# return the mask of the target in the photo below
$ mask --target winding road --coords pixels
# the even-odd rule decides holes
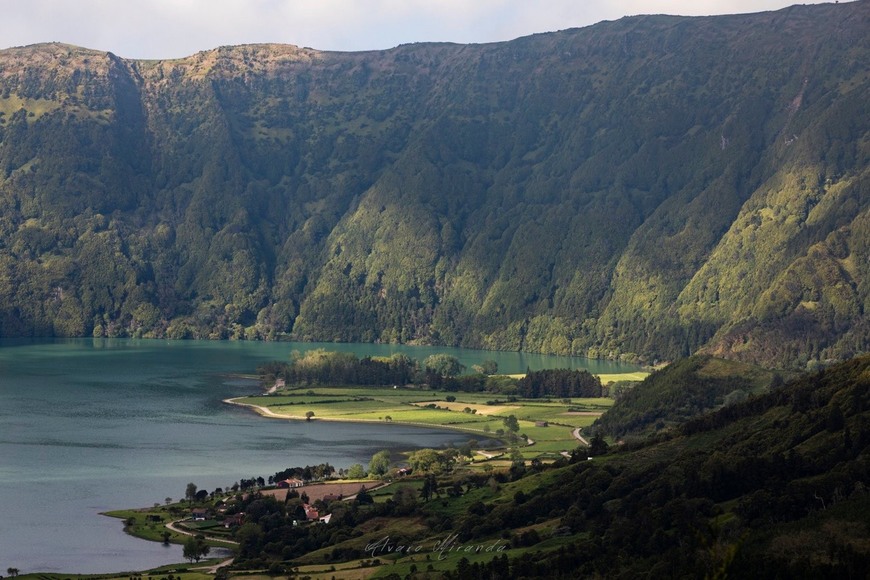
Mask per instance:
[[[580,435],[581,428],[575,428],[572,432],[572,436],[588,447],[590,444],[585,438]]]
[[[234,560],[234,558],[230,558],[210,566],[206,566],[199,568],[191,568],[191,570],[200,570],[210,574],[215,574],[219,568],[230,565]],[[185,536],[196,536],[197,534],[188,530],[180,528],[176,525],[180,520],[170,522],[164,525],[166,528],[172,531]],[[234,541],[201,534],[205,539],[226,544],[239,545],[239,543]]]

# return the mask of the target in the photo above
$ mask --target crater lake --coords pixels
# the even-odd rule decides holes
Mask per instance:
[[[3,523],[0,527],[0,570],[15,566],[22,572],[103,573],[142,570],[183,560],[181,546],[165,546],[125,535],[121,521],[100,515],[104,511],[162,503],[166,497],[181,498],[189,481],[204,489],[228,487],[241,478],[266,477],[284,468],[328,462],[337,468],[367,462],[376,451],[436,447],[467,440],[468,436],[452,431],[393,425],[268,420],[221,401],[226,398],[258,393],[262,387],[238,374],[252,374],[261,362],[288,359],[292,351],[320,348],[353,352],[359,356],[387,356],[399,351],[421,361],[433,353],[453,354],[468,367],[488,359],[497,361],[500,373],[518,373],[546,368],[585,368],[597,373],[629,372],[637,367],[610,362],[523,353],[399,345],[140,340],[132,339],[59,339],[35,341],[0,341],[0,497],[3,501]]]

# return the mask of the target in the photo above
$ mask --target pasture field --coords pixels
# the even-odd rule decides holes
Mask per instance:
[[[519,421],[518,434],[524,434],[535,443],[522,449],[524,457],[551,459],[579,444],[572,434],[573,429],[587,427],[614,403],[609,398],[535,399],[520,399],[491,393],[443,392],[404,387],[382,388],[340,386],[284,389],[272,394],[231,399],[227,402],[251,407],[262,415],[279,419],[304,420],[312,412],[311,420],[375,422],[421,425],[457,429],[469,432],[474,438],[505,438],[508,433],[504,420],[512,415]]]

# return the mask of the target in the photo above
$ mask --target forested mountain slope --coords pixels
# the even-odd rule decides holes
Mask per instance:
[[[332,514],[328,524],[297,525],[298,498],[285,503],[254,493],[227,499],[230,513],[245,512],[245,524],[234,533],[241,546],[233,565],[238,570],[328,570],[331,565],[344,572],[368,566],[376,578],[691,578],[867,578],[870,573],[870,461],[870,356],[863,356],[792,380],[719,409],[670,426],[651,437],[596,450],[582,446],[554,463],[514,460],[509,467],[453,462],[418,464],[410,476],[398,478],[388,488],[348,501],[314,503]],[[682,376],[692,372],[708,378],[730,374],[730,381],[754,384],[761,378],[758,370],[743,363],[698,357],[683,365]],[[480,549],[500,544],[504,551]],[[372,550],[391,543],[393,550]],[[445,554],[445,541],[455,550]]]
[[[780,386],[784,380],[782,375],[740,362],[714,358],[708,355],[696,355],[676,362],[656,371],[639,384],[619,395],[614,406],[596,421],[594,430],[616,438],[631,436],[635,438],[676,425],[682,424],[712,410],[740,403],[752,394],[762,393]]]
[[[177,61],[135,61],[67,45],[49,44],[0,51],[0,335],[13,336],[291,337],[305,339],[419,342],[634,358],[670,358],[699,351],[770,365],[804,366],[810,359],[842,358],[868,350],[870,183],[868,2],[796,7],[754,15],[697,18],[645,16],[487,45],[413,44],[376,52],[336,53],[279,45],[224,47]]]

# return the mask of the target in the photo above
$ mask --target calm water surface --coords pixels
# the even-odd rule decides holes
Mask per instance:
[[[252,372],[260,362],[287,358],[290,352],[320,347],[354,352],[361,356],[404,352],[419,360],[439,351],[457,356],[467,366],[495,358],[502,373],[558,367],[588,368],[595,373],[635,370],[626,366],[577,358],[396,345],[322,344],[79,339],[32,342],[0,341],[0,498],[3,504],[0,528],[0,570],[95,573],[141,570],[183,560],[180,546],[167,547],[125,536],[120,520],[97,515],[103,511],[162,503],[165,497],[181,498],[189,481],[203,489],[228,486],[244,477],[267,476],[287,467],[328,462],[338,468],[365,462],[382,448],[436,447],[464,438],[453,432],[398,426],[267,420],[220,402],[225,398],[259,392],[257,384],[233,378],[229,373]]]

